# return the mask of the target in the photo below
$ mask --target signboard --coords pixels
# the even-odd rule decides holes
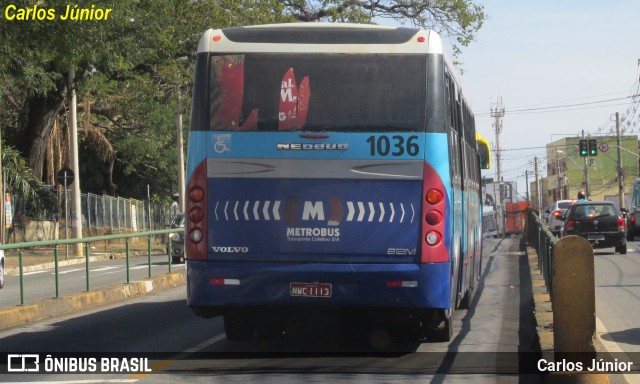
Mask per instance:
[[[56,181],[60,184],[64,186],[66,180],[66,185],[68,186],[72,184],[74,179],[74,174],[73,172],[70,168],[66,167],[64,168],[63,168],[57,173],[56,177]]]

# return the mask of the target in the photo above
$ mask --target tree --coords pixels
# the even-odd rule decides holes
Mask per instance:
[[[461,53],[461,46],[466,46],[472,42],[475,35],[482,25],[486,17],[483,6],[475,4],[472,0],[391,0],[330,0],[318,1],[296,0],[282,0],[285,10],[300,21],[336,21],[371,22],[377,19],[390,19],[394,21],[434,30],[447,38],[451,39],[455,57]]]
[[[139,198],[146,197],[146,185],[169,198],[176,189],[175,139],[173,131],[179,90],[184,96],[184,108],[188,108],[190,80],[193,73],[197,43],[204,29],[231,26],[302,21],[344,21],[365,23],[390,18],[416,26],[431,27],[454,39],[456,44],[467,46],[484,21],[484,10],[470,0],[407,0],[387,1],[325,0],[319,1],[283,0],[119,0],[106,0],[93,2],[96,7],[113,9],[108,20],[68,22],[43,20],[15,21],[6,20],[6,13],[0,14],[0,124],[5,142],[12,144],[26,160],[36,179],[53,185],[56,172],[69,163],[69,132],[67,124],[67,78],[70,67],[75,69],[78,100],[81,158],[81,188],[86,192],[118,194]],[[54,10],[60,16],[69,3],[65,0],[33,0],[31,5]],[[188,112],[184,123],[188,127]]]

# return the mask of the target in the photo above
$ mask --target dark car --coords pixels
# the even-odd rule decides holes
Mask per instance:
[[[171,245],[171,251],[172,263],[179,263],[184,262],[184,231],[179,231],[181,232],[176,232],[170,235]],[[170,226],[172,228],[180,228],[184,229],[185,219],[185,215],[179,212],[173,220]]]
[[[567,211],[564,222],[564,235],[578,235],[588,240],[592,245],[594,249],[599,248],[615,247],[616,252],[623,254],[627,254],[626,222],[619,210],[613,203],[606,201],[586,201],[574,203]]]

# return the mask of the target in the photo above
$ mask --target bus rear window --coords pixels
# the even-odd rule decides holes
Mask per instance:
[[[331,54],[244,54],[240,55],[212,55],[209,60],[209,129],[216,131],[315,131],[374,132],[378,131],[417,132],[425,130],[426,59],[424,55]]]

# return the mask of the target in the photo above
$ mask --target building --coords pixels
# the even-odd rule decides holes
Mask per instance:
[[[617,166],[618,156],[616,136],[598,136],[586,138],[596,140],[598,148],[597,156],[581,157],[579,153],[579,142],[582,137],[569,137],[547,144],[546,149],[546,159],[547,177],[539,179],[542,207],[550,207],[556,200],[569,199],[575,199],[580,188],[587,191],[589,198],[593,200],[611,200],[617,202],[618,190],[618,173]],[[625,194],[630,194],[635,176],[639,176],[638,155],[638,136],[634,135],[621,136],[621,164]],[[529,185],[532,192],[532,201],[537,202],[535,181]]]

